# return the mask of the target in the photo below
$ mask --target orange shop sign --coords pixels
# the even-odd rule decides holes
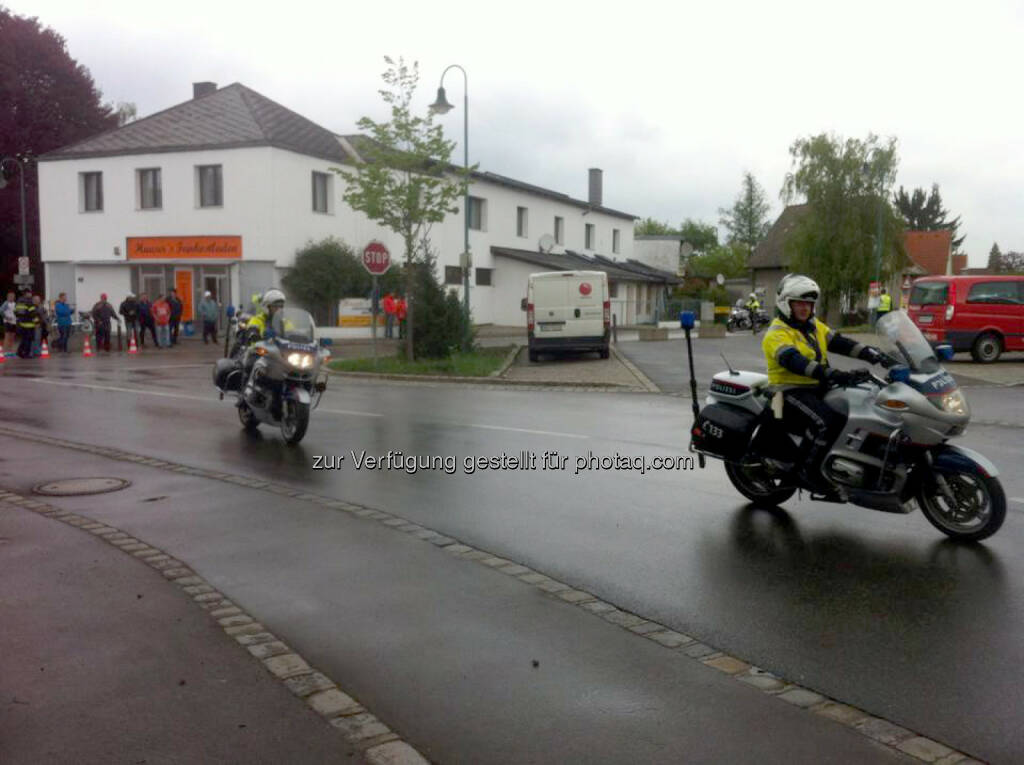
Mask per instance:
[[[167,237],[128,237],[126,251],[128,260],[165,259],[242,259],[242,238],[238,236],[169,236]]]

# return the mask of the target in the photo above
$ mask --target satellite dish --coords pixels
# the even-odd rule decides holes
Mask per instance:
[[[688,242],[684,242],[681,246],[680,250],[680,254],[684,257],[689,257],[693,253],[694,249],[692,245]]]
[[[540,237],[538,244],[539,250],[544,253],[548,253],[552,250],[556,243],[554,237],[549,234],[545,234]]]
[[[725,281],[725,277],[722,273],[718,273],[716,277],[716,282],[719,286],[724,285]]]

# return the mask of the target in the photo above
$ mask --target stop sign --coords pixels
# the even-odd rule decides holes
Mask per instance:
[[[362,257],[363,265],[370,274],[377,275],[383,275],[389,268],[391,263],[389,251],[383,243],[376,241],[371,241],[364,249]]]

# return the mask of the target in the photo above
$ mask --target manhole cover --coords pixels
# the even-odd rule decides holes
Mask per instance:
[[[127,487],[132,484],[128,481],[120,478],[100,477],[92,478],[77,478],[54,481],[37,485],[33,490],[36,494],[52,496],[68,496],[96,494],[116,491]]]

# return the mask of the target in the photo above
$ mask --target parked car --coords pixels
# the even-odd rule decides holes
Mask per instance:
[[[955,352],[970,351],[975,360],[982,363],[995,362],[1004,351],[1024,351],[1024,276],[973,275],[969,276],[932,276],[919,278],[913,283],[907,313],[933,346],[942,343],[951,343]]]
[[[604,359],[608,359],[611,321],[609,289],[606,273],[598,271],[563,271],[535,273],[529,276],[527,294],[522,304],[527,313],[529,361],[536,362],[542,353],[595,351]]]

